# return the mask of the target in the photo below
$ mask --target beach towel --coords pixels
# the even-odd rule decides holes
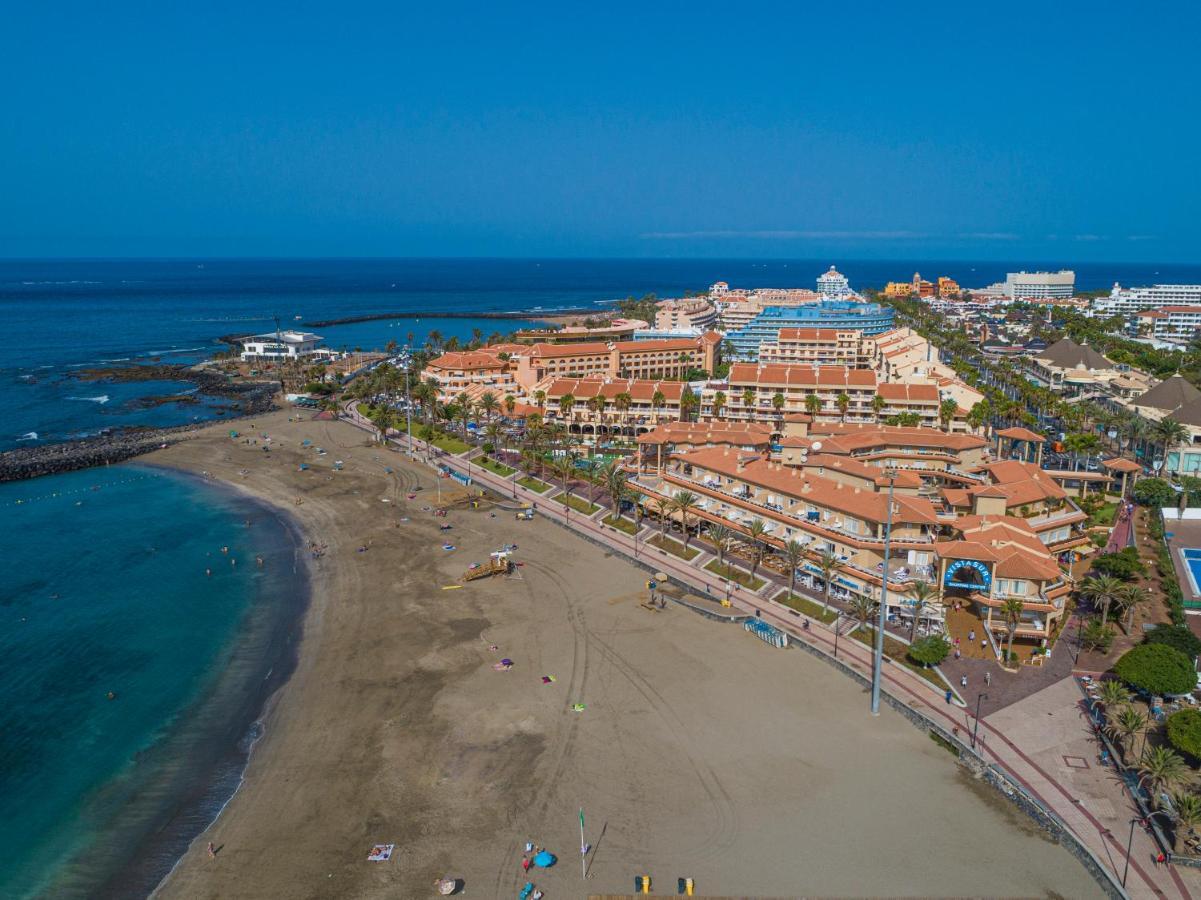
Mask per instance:
[[[441,546],[444,551],[452,551],[457,548],[453,545],[448,543]]]
[[[493,664],[492,668],[497,671],[507,671],[512,668],[512,664],[504,662],[498,662]]]
[[[543,684],[550,684],[555,682],[556,680],[555,676],[551,675],[544,675],[540,678]]]
[[[366,860],[370,861],[389,861],[395,846],[394,844],[381,844],[379,845],[374,845]]]
[[[513,666],[513,661],[508,658],[502,658],[500,661],[501,665],[509,666]]]
[[[534,856],[532,861],[534,865],[545,868],[549,868],[557,862],[556,855],[544,850],[538,853]]]
[[[519,900],[528,900],[534,889],[533,883],[527,882],[522,889],[519,895]]]

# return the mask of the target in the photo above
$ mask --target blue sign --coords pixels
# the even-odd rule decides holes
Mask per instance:
[[[944,586],[978,590],[988,590],[991,584],[992,575],[987,565],[981,561],[964,559],[954,561],[947,567],[944,577]],[[976,576],[975,580],[970,581],[964,580],[963,576],[970,572]]]

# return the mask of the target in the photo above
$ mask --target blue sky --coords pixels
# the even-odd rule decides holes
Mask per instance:
[[[0,255],[382,255],[850,257],[1197,262],[1201,256],[1201,83],[1193,45],[1201,20],[1196,4],[950,3],[675,4],[117,3],[10,6],[0,33],[0,75],[6,86],[0,145]]]

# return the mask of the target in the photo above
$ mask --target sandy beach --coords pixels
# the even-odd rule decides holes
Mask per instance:
[[[549,899],[630,892],[635,874],[652,874],[656,893],[674,894],[677,876],[694,877],[698,895],[1099,896],[1100,890],[1071,855],[956,765],[950,755],[887,708],[872,719],[862,689],[806,653],[773,649],[732,625],[713,622],[675,605],[655,613],[643,608],[645,573],[548,521],[517,522],[506,509],[470,509],[455,482],[441,481],[447,519],[434,518],[434,475],[344,422],[293,421],[282,411],[236,426],[245,434],[271,434],[272,452],[232,440],[220,424],[146,459],[228,482],[293,514],[310,541],[329,546],[313,564],[312,598],[296,672],[275,697],[241,789],[155,895],[164,898],[433,897],[433,879],[446,873],[463,879],[469,897],[515,897],[527,878],[520,865],[526,840],[558,854],[559,865],[529,876]],[[442,590],[504,543],[517,543],[517,574]],[[583,806],[591,850],[587,881],[581,878],[578,811]],[[367,862],[372,844],[396,844],[389,862]],[[514,660],[510,672],[492,668],[503,656]],[[323,457],[300,445],[305,438],[328,452]]]

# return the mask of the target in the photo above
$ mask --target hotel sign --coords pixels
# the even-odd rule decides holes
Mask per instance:
[[[992,575],[987,565],[977,560],[960,559],[952,562],[948,565],[944,575],[944,587],[950,587],[977,590],[987,590],[991,584]],[[969,577],[973,580],[964,580]]]

